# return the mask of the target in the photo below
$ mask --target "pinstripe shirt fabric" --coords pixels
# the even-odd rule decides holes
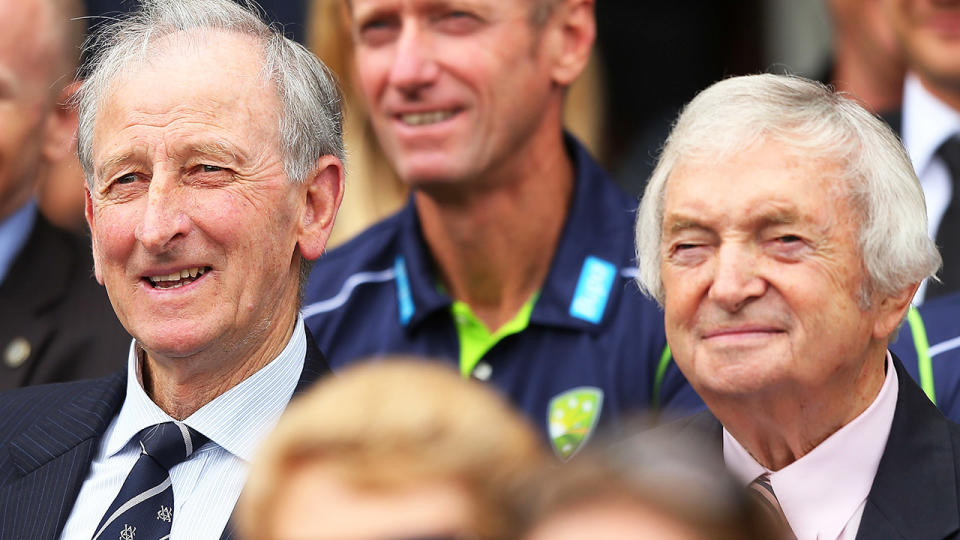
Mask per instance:
[[[175,501],[171,540],[219,539],[229,519],[246,478],[249,464],[259,443],[274,426],[290,399],[303,371],[307,342],[302,318],[297,324],[289,342],[277,358],[250,377],[204,406],[183,422],[208,437],[211,441],[195,451],[189,459],[169,470]],[[140,446],[133,438],[142,428],[173,420],[147,396],[139,381],[139,366],[135,349],[132,344],[128,360],[126,396],[120,411],[109,424],[94,454],[90,468],[60,538],[64,540],[90,540],[98,522],[119,491],[124,480],[138,458]]]

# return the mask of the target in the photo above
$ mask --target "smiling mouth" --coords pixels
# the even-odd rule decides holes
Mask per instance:
[[[165,275],[149,276],[143,278],[151,287],[162,290],[178,288],[191,283],[199,279],[207,272],[212,269],[208,266],[203,267],[196,267],[185,269]]]
[[[403,123],[410,126],[418,126],[438,123],[448,119],[457,113],[453,110],[448,110],[444,111],[434,111],[402,114],[398,115],[399,120]]]

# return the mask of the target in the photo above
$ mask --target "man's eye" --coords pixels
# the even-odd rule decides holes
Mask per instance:
[[[128,173],[117,178],[114,182],[116,184],[129,184],[137,181],[137,175],[133,173]]]
[[[777,238],[778,241],[782,243],[791,243],[800,242],[801,238],[797,236],[793,235],[784,235]]]
[[[222,167],[211,165],[205,164],[201,164],[200,167],[202,172],[218,172],[224,170]]]
[[[477,29],[480,25],[480,19],[471,12],[454,10],[443,13],[438,19],[437,24],[441,30],[454,34],[460,34],[469,33]]]
[[[372,46],[382,45],[390,42],[395,38],[399,31],[399,21],[394,18],[388,17],[370,19],[362,23],[359,28],[359,33],[360,39],[364,44]]]

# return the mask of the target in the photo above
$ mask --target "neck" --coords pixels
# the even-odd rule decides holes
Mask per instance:
[[[524,157],[518,165],[492,174],[496,178],[482,178],[468,189],[415,191],[415,202],[424,235],[444,285],[453,298],[467,303],[478,317],[493,331],[509,320],[542,285],[545,279],[568,212],[573,188],[573,170],[558,127],[549,137],[529,145],[514,154]]]
[[[835,63],[831,82],[838,90],[849,93],[870,110],[877,112],[888,111],[898,109],[901,105],[903,85],[904,69],[901,63],[874,51],[862,51],[854,44],[845,42],[841,34],[836,36],[834,58]]]
[[[794,384],[786,384],[741,396],[727,397],[704,395],[704,399],[711,411],[738,442],[762,465],[772,471],[777,471],[806,455],[831,435],[857,417],[874,402],[884,382],[886,361],[884,350],[881,363],[876,356],[856,373],[833,372],[830,381],[804,387]]]
[[[208,353],[201,353],[188,357],[176,358],[166,357],[138,348],[138,355],[141,350],[141,382],[148,396],[165,412],[175,419],[183,420],[216,398],[242,382],[268,364],[281,353],[292,335],[297,316],[295,312],[284,317],[282,321],[274,321],[275,332],[265,334],[257,343],[249,342],[241,343],[237,346]]]

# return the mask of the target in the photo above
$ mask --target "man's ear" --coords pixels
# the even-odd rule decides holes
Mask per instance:
[[[896,294],[880,299],[874,309],[876,310],[876,317],[874,321],[874,337],[878,339],[888,339],[897,328],[903,319],[920,284],[919,282],[908,286]]]
[[[564,87],[569,86],[583,71],[589,59],[596,35],[596,25],[594,11],[594,0],[563,0],[555,9],[548,22],[545,31],[550,32],[549,37],[554,53],[554,59],[551,76],[554,83]]]
[[[62,89],[56,97],[56,102],[46,120],[43,147],[44,156],[49,163],[55,163],[67,157],[74,151],[78,124],[78,116],[76,108],[70,105],[70,100],[79,88],[81,81],[75,81]]]
[[[98,262],[99,260],[97,242],[98,242],[97,231],[95,227],[95,223],[92,199],[89,188],[84,182],[84,192],[85,196],[84,213],[91,237],[91,245],[93,254],[94,266],[94,272],[97,280],[102,286],[104,283]]]
[[[344,168],[342,163],[336,156],[326,155],[320,158],[310,175],[304,181],[307,185],[305,190],[306,204],[298,232],[298,245],[302,256],[308,260],[314,260],[322,254],[331,232],[336,214],[342,200],[344,185]]]

